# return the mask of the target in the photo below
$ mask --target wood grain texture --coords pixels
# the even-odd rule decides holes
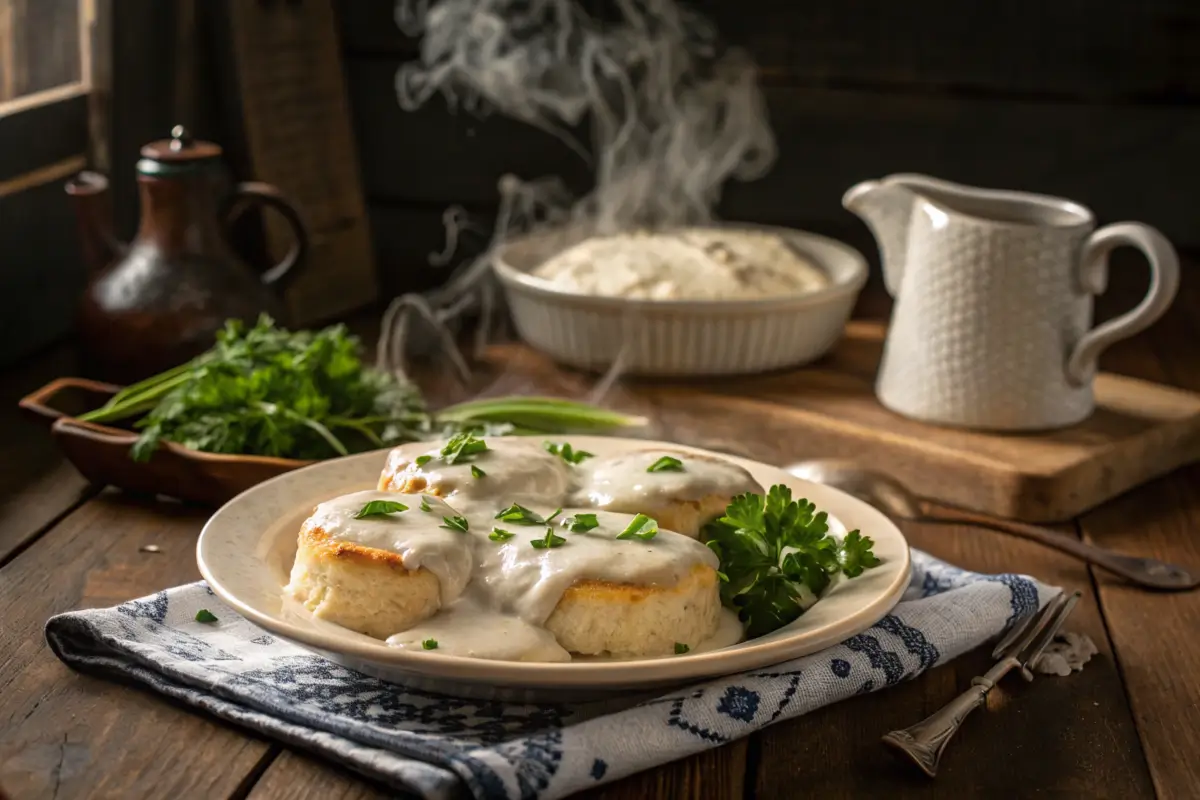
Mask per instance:
[[[1136,219],[1156,225],[1179,244],[1200,244],[1191,209],[1191,185],[1176,168],[1200,149],[1200,108],[1089,105],[1069,102],[996,101],[939,94],[925,95],[811,87],[769,86],[764,91],[772,126],[780,145],[780,159],[762,180],[726,185],[718,211],[726,219],[792,224],[845,224],[852,219],[839,203],[843,192],[856,182],[900,171],[925,172],[971,185],[1023,189],[1065,196],[1091,206],[1101,220]],[[370,200],[492,207],[498,202],[497,181],[507,172],[526,179],[555,174],[575,190],[586,189],[592,180],[586,164],[553,136],[497,114],[480,118],[464,112],[449,113],[439,97],[413,113],[402,110],[395,99],[394,80],[400,61],[374,58],[347,61],[350,100],[364,168],[365,191]]]
[[[719,0],[693,0],[690,5],[711,19],[724,40],[748,50],[771,80],[819,83],[857,82],[874,85],[1112,100],[1181,101],[1200,95],[1200,61],[1195,56],[1200,40],[1200,12],[1190,0],[1153,0],[1125,6],[1120,14],[1101,14],[1089,0],[1067,0],[1049,5],[1033,0],[1018,0],[990,9],[985,21],[970,6],[950,0],[927,0],[914,7],[860,0],[820,3],[789,3],[767,0],[730,3]],[[346,50],[351,55],[415,56],[417,43],[396,28],[392,0],[339,0],[339,17]]]
[[[0,608],[6,609],[0,631],[0,784],[17,798],[64,797],[228,797],[267,751],[268,743],[171,703],[154,694],[114,685],[111,681],[73,673],[49,652],[41,632],[50,615],[81,607],[109,606],[199,578],[194,559],[195,538],[206,515],[176,505],[140,503],[107,493],[71,515],[0,571]],[[140,545],[157,544],[160,553],[139,553]]]
[[[578,793],[576,797],[588,800],[639,800],[643,798],[660,798],[664,800],[738,800],[745,796],[746,774],[748,760],[749,740],[743,739],[654,769],[635,774],[589,791]]]
[[[54,181],[0,199],[0,258],[4,261],[0,273],[0,367],[63,338],[72,328],[78,299],[85,285],[85,272],[74,218],[60,184]]]
[[[1096,579],[1107,625],[1117,650],[1127,690],[1159,797],[1171,800],[1194,797],[1200,782],[1200,765],[1194,755],[1200,745],[1200,687],[1195,678],[1200,651],[1195,635],[1200,629],[1200,593],[1158,594],[1138,592],[1098,570]],[[1080,524],[1085,540],[1125,553],[1151,556],[1193,567],[1200,567],[1200,468],[1192,466],[1123,496],[1082,517]],[[1200,391],[1200,362],[1192,345],[1200,334],[1195,315],[1200,306],[1200,288],[1193,271],[1185,271],[1179,300],[1165,318],[1142,337],[1118,345],[1101,359],[1104,367],[1152,380],[1167,381]]]
[[[80,27],[79,0],[0,0],[0,103],[17,98],[78,81],[81,77]]]
[[[760,734],[761,758],[755,787],[758,798],[789,797],[789,787],[801,787],[813,797],[979,798],[1048,797],[1153,798],[1150,776],[1139,748],[1136,729],[1122,691],[1121,678],[1106,634],[1086,566],[1025,541],[977,529],[907,524],[902,527],[914,546],[968,569],[992,573],[1015,572],[1031,574],[1048,583],[1083,591],[1083,598],[1065,627],[1092,637],[1101,652],[1080,673],[1064,678],[1041,676],[1029,685],[1013,674],[989,694],[987,708],[974,714],[949,746],[936,780],[929,780],[912,765],[898,761],[878,740],[887,731],[908,727],[951,700],[993,663],[984,648],[933,670],[921,679],[825,708],[797,720],[777,725]]]
[[[26,369],[4,375],[0,380],[0,429],[5,432],[0,447],[0,565],[6,563],[12,555],[41,533],[46,527],[93,495],[96,491],[62,457],[50,443],[48,432],[21,416],[16,404],[18,400],[45,380],[74,370],[76,359],[70,347],[59,347],[30,362]]]
[[[278,185],[300,209],[309,229],[311,249],[308,260],[286,292],[295,324],[309,324],[353,311],[372,302],[377,294],[367,217],[359,177],[358,160],[345,91],[341,57],[331,0],[302,3],[226,3],[229,36],[236,76],[238,115],[244,129],[249,172],[257,179]],[[293,238],[283,220],[267,214],[265,222],[268,248],[278,261],[289,247]]]
[[[341,767],[311,755],[285,748],[269,765],[262,775],[254,784],[245,800],[380,800],[396,796],[394,791],[375,784]]]
[[[869,451],[874,467],[896,475],[921,475],[920,492],[943,502],[999,516],[1035,522],[1066,520],[1136,485],[1200,457],[1200,396],[1115,375],[1101,375],[1096,387],[1098,411],[1089,421],[1062,431],[1034,435],[1006,436],[940,428],[899,417],[880,406],[874,395],[873,378],[884,330],[876,323],[854,322],[848,326],[846,338],[828,360],[809,368],[728,382],[624,383],[620,391],[653,400],[666,416],[684,412],[709,422],[695,429],[705,438],[687,443],[762,458],[743,435],[746,428],[774,431],[772,442],[784,444],[772,463],[782,465],[813,457],[859,458]],[[499,346],[495,356],[513,372],[532,375],[552,369],[524,348]],[[620,395],[606,399],[619,404]]]

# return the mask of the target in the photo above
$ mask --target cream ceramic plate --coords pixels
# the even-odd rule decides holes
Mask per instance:
[[[875,540],[875,552],[884,563],[857,578],[838,580],[814,607],[794,623],[767,636],[718,650],[652,659],[563,663],[529,663],[486,660],[391,648],[380,641],[314,618],[280,594],[294,558],[297,530],[316,504],[345,493],[375,487],[387,453],[378,451],[323,462],[275,477],[242,493],[217,511],[202,530],[197,549],[199,569],[217,595],[253,623],[341,664],[390,681],[458,695],[494,695],[531,700],[577,700],[650,689],[759,668],[818,651],[866,629],[885,615],[898,601],[910,578],[909,546],[898,529],[879,511],[837,490],[801,480],[776,468],[744,459],[714,454],[746,467],[764,487],[783,482],[830,514],[831,529],[836,535],[857,528]],[[673,444],[601,437],[571,436],[571,443],[598,455],[631,447],[661,447],[701,453],[705,451]]]

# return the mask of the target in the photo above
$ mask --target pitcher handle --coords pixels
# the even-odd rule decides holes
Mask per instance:
[[[1174,300],[1179,284],[1179,266],[1177,254],[1165,236],[1153,227],[1141,223],[1123,222],[1110,225],[1094,232],[1084,243],[1080,261],[1079,280],[1085,292],[1098,295],[1104,293],[1107,283],[1109,254],[1118,246],[1129,245],[1141,250],[1147,258],[1151,271],[1151,283],[1147,293],[1135,308],[1090,330],[1077,343],[1067,362],[1066,369],[1068,381],[1077,387],[1086,383],[1093,373],[1100,354],[1112,344],[1141,332],[1160,318]]]
[[[267,286],[281,288],[294,276],[294,271],[303,266],[309,249],[308,231],[297,209],[276,186],[261,182],[244,182],[236,185],[230,197],[225,218],[227,223],[232,223],[247,205],[260,204],[273,208],[281,214],[292,230],[294,238],[291,248],[279,263],[264,271],[261,276],[262,283]]]

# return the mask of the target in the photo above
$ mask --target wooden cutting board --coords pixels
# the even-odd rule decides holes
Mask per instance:
[[[1200,458],[1200,395],[1135,379],[1103,373],[1096,380],[1097,411],[1090,419],[1072,428],[1040,434],[1005,435],[941,428],[903,418],[882,407],[874,396],[874,376],[881,352],[884,330],[880,323],[853,322],[835,352],[816,366],[770,375],[689,383],[622,383],[603,399],[606,404],[647,414],[653,421],[652,436],[730,452],[783,466],[805,458],[832,457],[851,459],[892,474],[923,495],[944,503],[1007,518],[1042,523],[1066,521],[1140,484]],[[493,384],[489,394],[547,392],[585,396],[594,377],[562,372],[523,346],[503,346],[489,353]],[[731,420],[757,419],[769,435],[760,437],[752,453],[740,444]],[[773,442],[765,452],[761,441]]]

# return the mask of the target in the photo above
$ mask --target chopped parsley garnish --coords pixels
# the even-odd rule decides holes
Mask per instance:
[[[674,652],[676,655],[680,655],[688,653],[690,651],[690,647],[684,643],[676,642],[674,645]]]
[[[470,433],[462,433],[453,437],[442,449],[440,453],[443,461],[449,465],[472,460],[477,455],[486,451],[488,447],[485,441],[476,437]]]
[[[636,538],[643,541],[647,541],[655,537],[658,532],[658,526],[657,521],[643,514],[637,514],[626,528],[614,538],[619,539],[631,539]]]
[[[472,463],[470,470],[473,478],[478,479],[486,477],[487,473]]]
[[[203,623],[213,623],[218,621],[218,618],[207,609],[202,608],[197,611],[195,615],[195,621]]]
[[[432,460],[433,456],[426,454],[417,457],[414,461],[415,465],[419,467],[423,466]]]
[[[496,514],[495,519],[508,522],[525,525],[540,525],[544,524],[548,521],[535,512],[516,503],[513,504]],[[557,513],[561,513],[561,508]]]
[[[561,514],[563,509],[560,507],[545,519],[545,524],[550,524]]]
[[[587,458],[594,457],[594,454],[581,450],[575,450],[570,443],[556,443],[547,441],[543,444],[547,452],[560,457],[569,464],[576,465]]]
[[[432,509],[427,500],[423,495],[419,507],[422,512],[431,512]]]
[[[390,514],[403,512],[408,510],[408,506],[396,501],[380,500],[375,500],[367,503],[355,514],[354,519],[364,519],[374,517],[386,517]]]
[[[737,611],[751,638],[769,633],[797,619],[839,572],[851,578],[881,563],[872,551],[873,541],[853,530],[840,541],[828,533],[827,513],[816,511],[815,505],[803,499],[793,501],[789,487],[775,484],[765,496],[747,493],[734,497],[722,517],[704,527],[708,546],[719,556],[722,580],[720,590],[723,604]]]
[[[462,516],[457,515],[453,516],[443,516],[443,523],[440,527],[464,533],[468,532],[468,520]]]
[[[647,473],[666,472],[670,471],[675,472],[681,472],[685,471],[682,462],[677,458],[668,455],[660,458],[647,468]]]
[[[516,534],[496,527],[494,527],[488,537],[491,540],[497,542],[503,542],[513,538]]]
[[[552,528],[548,527],[543,538],[531,540],[531,545],[536,549],[551,549],[560,547],[566,543],[566,539],[555,534]]]
[[[583,513],[567,517],[562,520],[561,524],[573,533],[582,533],[593,529],[599,526],[597,515],[593,513]]]
[[[436,639],[429,638],[431,639],[426,639],[421,642],[421,645],[424,650],[434,650],[438,648],[438,643]]]

